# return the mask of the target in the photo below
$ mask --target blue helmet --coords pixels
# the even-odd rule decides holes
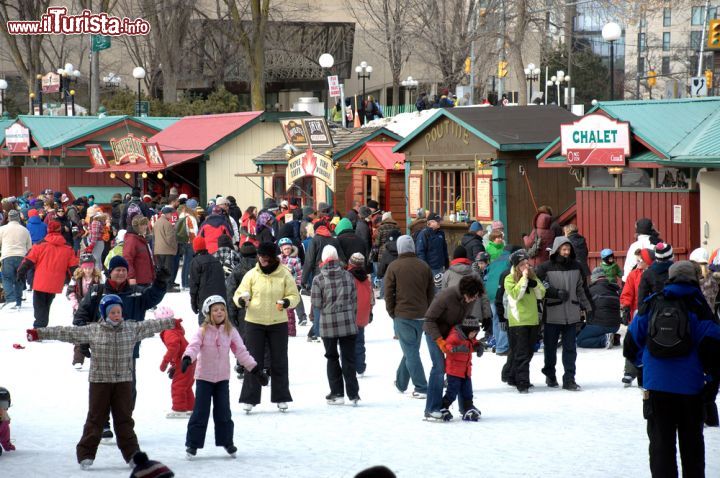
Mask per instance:
[[[122,308],[123,304],[122,299],[117,295],[113,294],[109,294],[102,297],[100,301],[99,308],[100,316],[104,321],[107,317],[107,313],[110,308],[114,305],[120,305]]]
[[[606,259],[606,258],[614,255],[614,253],[612,249],[606,249],[608,248],[601,250],[600,255],[601,259]]]
[[[278,247],[281,247],[285,245],[289,245],[292,246],[293,244],[291,239],[286,237],[282,237],[278,242]]]

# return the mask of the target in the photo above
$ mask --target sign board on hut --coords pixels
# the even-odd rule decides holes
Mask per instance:
[[[120,139],[110,138],[110,145],[114,155],[114,160],[117,165],[128,162],[131,163],[136,163],[140,159],[146,159],[143,144],[148,141],[146,137],[137,138],[131,133],[130,133]]]
[[[570,124],[561,125],[561,152],[567,159],[567,164],[573,166],[624,166],[626,157],[630,155],[630,144],[629,123],[616,121],[601,114],[593,114],[584,117]]]
[[[286,189],[289,190],[294,182],[304,177],[314,177],[324,182],[331,191],[335,191],[335,170],[333,166],[332,159],[316,152],[309,148],[307,151],[291,158],[288,162],[286,174]]]
[[[42,76],[41,83],[42,93],[55,93],[59,92],[60,86],[60,75],[53,72],[50,72]]]
[[[29,151],[30,139],[29,129],[23,126],[19,123],[15,123],[5,130],[5,141],[7,148],[10,153],[26,153]]]
[[[310,148],[333,147],[332,139],[325,119],[321,117],[310,117],[306,118],[285,119],[280,121],[284,136],[287,142],[299,149]]]

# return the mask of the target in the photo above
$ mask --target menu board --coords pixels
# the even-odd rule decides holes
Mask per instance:
[[[482,176],[478,175],[476,179],[476,195],[477,213],[476,215],[478,220],[486,220],[484,221],[492,220],[493,216],[492,176]]]
[[[409,178],[408,196],[409,208],[410,215],[414,218],[417,214],[417,210],[422,207],[422,175],[411,175]]]

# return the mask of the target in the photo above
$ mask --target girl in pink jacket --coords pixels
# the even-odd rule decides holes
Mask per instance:
[[[186,440],[186,451],[188,460],[195,456],[199,447],[203,449],[210,411],[211,399],[214,404],[213,416],[215,427],[215,438],[216,446],[222,446],[234,458],[237,450],[233,442],[234,424],[231,417],[229,390],[230,369],[229,352],[232,351],[239,363],[256,376],[261,385],[268,385],[269,376],[259,368],[255,360],[247,350],[239,334],[228,319],[225,299],[220,296],[214,295],[207,298],[203,303],[202,310],[205,320],[185,350],[180,370],[184,373],[191,364],[197,360],[195,372],[196,387],[194,408],[188,424]]]

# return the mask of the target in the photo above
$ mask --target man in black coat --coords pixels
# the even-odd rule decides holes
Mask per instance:
[[[470,225],[469,232],[462,236],[460,245],[466,249],[468,259],[473,262],[477,259],[477,255],[481,252],[485,252],[485,248],[483,242],[483,237],[485,232],[482,226],[479,222],[475,221]]]
[[[638,289],[638,308],[642,313],[642,305],[645,299],[651,295],[662,291],[668,279],[669,269],[673,263],[673,250],[670,244],[660,242],[655,245],[655,261],[643,272]]]
[[[241,223],[242,211],[237,204],[236,198],[230,195],[225,197],[228,201],[228,215],[234,219],[238,225]]]
[[[327,223],[321,220],[315,223],[315,234],[306,253],[306,260],[303,267],[302,276],[303,284],[308,291],[311,287],[313,277],[319,273],[319,265],[321,261],[322,250],[327,245],[331,245],[335,247],[338,253],[339,260],[343,263],[347,262],[341,246],[337,238],[333,237]]]
[[[591,274],[588,263],[588,249],[586,239],[578,231],[577,225],[573,224],[569,224],[563,227],[564,234],[571,243],[575,252],[576,259],[582,267],[584,275],[587,277]]]
[[[191,306],[194,313],[198,314],[198,323],[202,324],[204,320],[201,310],[202,305],[206,298],[216,294],[224,298],[227,304],[226,295],[225,277],[222,264],[216,257],[208,253],[203,236],[197,236],[193,242],[193,248],[196,254],[190,264],[190,290]]]
[[[346,258],[350,258],[355,253],[361,253],[366,259],[366,267],[367,265],[367,259],[369,250],[363,240],[358,237],[352,227],[352,224],[348,218],[343,218],[336,227],[335,232],[337,234],[337,238],[343,253]]]
[[[611,348],[613,344],[613,336],[620,328],[620,289],[616,283],[609,282],[602,267],[596,267],[591,273],[590,297],[593,307],[585,326],[578,335],[576,341],[578,347],[589,348]]]

